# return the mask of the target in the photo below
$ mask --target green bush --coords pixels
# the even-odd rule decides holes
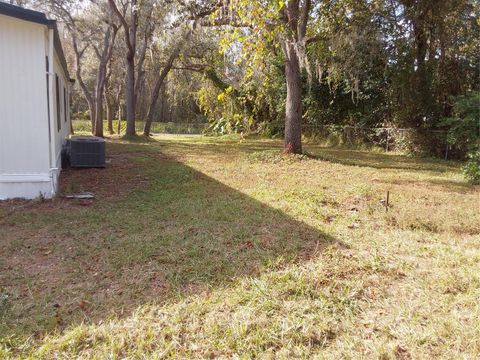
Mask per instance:
[[[477,150],[480,143],[480,92],[472,92],[466,95],[458,97],[455,102],[453,109],[453,117],[445,118],[439,123],[441,127],[447,130],[446,140],[453,150],[463,156],[473,151]]]
[[[468,154],[468,160],[466,164],[463,168],[463,172],[468,181],[472,183],[473,184],[480,184],[480,149],[477,149],[477,150]]]
[[[454,105],[452,117],[443,119],[441,126],[447,127],[447,142],[451,145],[453,150],[466,154],[467,162],[463,169],[464,175],[471,183],[480,184],[480,92],[472,92],[466,95],[458,97]]]
[[[209,135],[225,135],[235,133],[240,133],[245,131],[244,121],[241,115],[237,114],[233,114],[233,116],[229,117],[221,117],[220,119],[211,121],[207,129],[204,130],[204,134]]]

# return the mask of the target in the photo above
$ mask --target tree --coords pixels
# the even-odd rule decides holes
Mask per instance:
[[[164,19],[170,17],[176,18],[175,22],[169,26],[167,26],[171,39],[175,43],[163,66],[158,61],[153,67],[155,75],[153,88],[151,93],[143,131],[143,135],[149,136],[153,119],[155,107],[160,93],[160,90],[167,76],[172,69],[175,61],[179,56],[183,48],[190,38],[197,26],[197,22],[212,13],[216,9],[208,3],[204,6],[195,2],[191,3],[187,3],[179,2],[179,6],[171,8],[171,14],[163,13],[163,19],[157,19],[158,22],[169,23]],[[157,58],[161,58],[160,52],[168,52],[164,49],[161,51],[158,46],[153,46],[153,51],[157,52]],[[169,41],[163,41],[164,45]]]
[[[112,20],[111,17],[111,12],[107,10],[109,17],[106,27],[105,35],[103,39],[103,44],[102,48],[98,48],[94,43],[92,46],[97,56],[99,65],[98,64],[98,69],[95,90],[96,107],[95,110],[95,121],[93,130],[93,134],[96,136],[103,137],[103,101],[105,94],[106,85],[108,82],[109,77],[107,68],[111,58],[113,50],[115,39],[118,29],[118,28]],[[111,114],[109,114],[110,119]]]
[[[112,56],[116,36],[118,29],[113,17],[112,12],[107,3],[103,2],[95,2],[84,8],[82,12],[78,15],[78,5],[74,2],[56,0],[52,0],[46,4],[47,8],[57,17],[61,19],[70,36],[75,59],[75,74],[84,96],[88,104],[92,128],[92,133],[96,136],[103,137],[103,103],[105,87],[107,82],[107,66]],[[85,80],[84,82],[82,67],[85,57],[90,56],[89,49],[97,59],[94,63],[95,83],[92,90]]]
[[[175,60],[177,59],[184,45],[188,40],[193,30],[188,29],[183,37],[180,42],[177,43],[171,53],[161,71],[157,70],[156,71],[158,75],[156,77],[151,95],[143,131],[143,135],[148,136],[150,135],[151,126],[153,119],[155,106],[158,100],[161,88],[168,74],[172,68]]]
[[[311,6],[311,0],[294,0],[289,2],[281,9],[282,15],[282,19],[287,29],[282,49],[285,57],[285,74],[287,90],[285,117],[285,129],[284,148],[286,152],[290,152],[298,154],[302,153],[301,129],[302,113],[302,86],[300,56],[305,56],[306,34]]]
[[[254,50],[259,52],[272,51],[277,45],[281,47],[284,57],[284,68],[286,87],[285,116],[284,151],[290,153],[302,153],[301,131],[302,113],[302,68],[307,64],[306,57],[306,45],[315,39],[307,37],[307,29],[311,18],[312,0],[292,0],[285,3],[281,1],[251,1],[241,0],[232,2],[228,7],[221,7],[217,12],[217,19],[210,23],[214,26],[227,26],[247,29],[244,35],[230,38],[232,42],[242,39],[247,45],[249,50]],[[251,46],[251,42],[256,42],[255,46]],[[247,38],[254,38],[253,41]]]
[[[410,148],[440,154],[445,148],[442,137],[432,135],[432,130],[448,131],[448,125],[440,119],[452,116],[454,98],[479,89],[478,40],[480,6],[468,0],[293,0],[289,1],[263,0],[178,0],[159,3],[154,0],[98,0],[81,5],[74,0],[33,0],[41,4],[47,3],[56,17],[62,20],[71,40],[71,62],[75,65],[76,85],[83,93],[86,103],[77,103],[89,108],[94,134],[102,135],[103,114],[106,110],[109,132],[113,131],[114,112],[122,106],[116,97],[124,94],[127,111],[127,135],[135,135],[135,119],[145,119],[144,135],[150,134],[151,125],[159,113],[158,100],[162,98],[162,112],[170,113],[165,118],[188,113],[194,118],[199,110],[192,103],[194,97],[209,121],[229,123],[228,126],[211,126],[222,131],[261,131],[267,134],[284,133],[284,151],[298,153],[302,151],[302,125],[309,128],[321,126],[409,127],[414,129]],[[114,41],[123,32],[124,41]],[[124,66],[116,58],[124,58]],[[180,106],[190,109],[184,113]]]
[[[135,84],[135,61],[137,38],[137,33],[138,17],[139,17],[137,0],[129,0],[125,2],[121,13],[114,0],[108,0],[110,7],[122,24],[124,34],[125,42],[127,49],[125,56],[126,66],[127,69],[126,74],[125,103],[126,101],[126,118],[127,122],[126,131],[126,136],[133,136],[136,134],[135,127],[136,105]]]

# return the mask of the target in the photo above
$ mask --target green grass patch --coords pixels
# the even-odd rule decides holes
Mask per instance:
[[[62,173],[62,192],[91,191],[97,195],[94,201],[74,201],[60,197],[52,201],[15,201],[0,203],[0,358],[328,358],[477,358],[480,354],[480,330],[478,300],[480,296],[480,216],[478,212],[479,188],[463,181],[459,163],[364,151],[307,146],[308,156],[284,156],[279,141],[234,137],[161,136],[150,139],[109,139],[107,145],[107,169],[71,170]],[[385,203],[387,190],[390,195],[388,211]]]

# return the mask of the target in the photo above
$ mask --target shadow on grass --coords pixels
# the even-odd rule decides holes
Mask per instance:
[[[98,198],[93,202],[71,202],[61,199],[24,208],[0,220],[3,235],[0,239],[0,338],[11,335],[26,337],[64,328],[82,322],[97,322],[115,315],[128,315],[141,304],[162,303],[230,284],[240,277],[251,276],[313,257],[327,245],[337,243],[335,239],[195,170],[161,152],[162,146],[149,141],[127,144],[120,142],[107,145],[112,162],[106,170],[93,169],[67,172],[63,179],[65,188],[73,181],[81,181],[82,190],[95,192]],[[117,186],[125,191],[116,194]]]
[[[443,173],[443,172],[456,171],[459,169],[459,163],[456,162],[430,158],[411,158],[404,155],[383,153],[367,151],[317,147],[309,147],[309,156],[316,159],[352,166],[369,167],[377,169],[395,169],[413,171],[427,171]]]
[[[306,145],[306,154],[309,158],[326,161],[351,166],[368,167],[381,170],[386,169],[414,171],[425,171],[441,173],[458,171],[460,167],[459,161],[450,161],[434,158],[409,157],[401,154],[374,152],[376,151],[358,150],[326,147],[314,145]],[[239,154],[249,154],[257,152],[274,151],[281,153],[283,149],[281,141],[265,140],[261,142],[248,139],[241,140],[235,139],[218,141],[218,138],[208,138],[187,139],[183,139],[179,142],[175,142],[175,146],[179,149],[186,149],[191,148],[193,142],[196,148],[196,152],[206,156],[216,154],[221,151],[227,154],[232,153]],[[165,141],[160,135],[160,143]],[[171,139],[166,138],[168,143]]]
[[[439,187],[444,191],[462,194],[467,194],[474,193],[478,191],[477,187],[472,185],[465,181],[446,180],[438,179],[431,179],[427,181],[414,180],[402,179],[392,179],[390,180],[374,180],[377,182],[382,182],[387,184],[398,185],[413,186],[434,187]]]

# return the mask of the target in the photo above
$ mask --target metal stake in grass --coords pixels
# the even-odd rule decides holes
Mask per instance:
[[[387,191],[386,198],[385,206],[386,208],[386,212],[388,212],[389,206],[389,191]]]

